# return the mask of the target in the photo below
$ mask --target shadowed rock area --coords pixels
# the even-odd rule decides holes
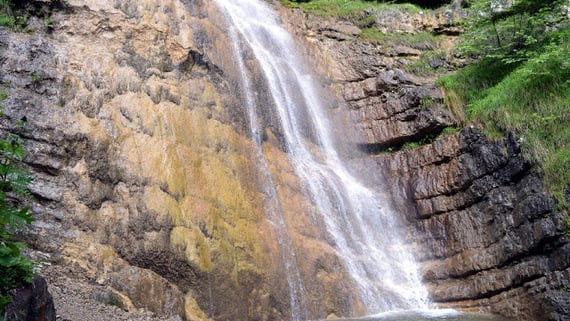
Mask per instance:
[[[36,276],[31,283],[18,288],[12,291],[11,295],[12,301],[6,308],[6,311],[4,316],[6,321],[34,321],[38,320],[45,321],[56,321],[56,313],[52,296],[48,291],[48,287],[45,279]]]

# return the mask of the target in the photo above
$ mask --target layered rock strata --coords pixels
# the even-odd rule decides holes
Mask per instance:
[[[223,20],[210,1],[66,1],[35,1],[54,8],[49,31],[41,20],[31,18],[27,34],[0,29],[0,82],[8,96],[1,130],[19,133],[25,140],[28,164],[35,178],[32,188],[36,220],[29,238],[34,249],[50,263],[70,265],[87,279],[98,283],[127,309],[145,309],[161,316],[178,316],[190,320],[268,320],[289,318],[291,303],[274,225],[263,215],[264,199],[252,157],[254,146],[244,129],[248,127],[244,114]],[[360,40],[360,29],[351,23],[303,16],[299,11],[283,13],[286,20],[307,43],[310,54],[328,75],[330,89],[342,99],[338,111],[352,127],[355,137],[350,143],[364,155],[354,162],[370,177],[383,172],[409,225],[409,234],[433,300],[443,306],[494,312],[527,320],[563,320],[568,317],[568,245],[563,233],[563,217],[529,165],[521,156],[515,137],[501,142],[488,142],[478,130],[469,127],[450,135],[439,135],[461,122],[461,112],[446,110],[432,76],[413,76],[404,67],[424,58],[425,45],[384,44]],[[279,182],[277,190],[307,292],[306,313],[313,318],[333,317],[362,309],[353,289],[345,285],[343,267],[330,245],[318,240],[319,233],[299,211],[310,206],[279,143],[279,132],[267,118],[263,148],[270,170]],[[374,26],[401,32],[413,32],[419,28],[444,34],[439,49],[443,49],[456,32],[453,11],[419,15],[375,12]],[[440,72],[457,64],[443,55],[425,61]],[[26,118],[27,129],[11,125]]]
[[[208,57],[206,52],[227,42],[220,37],[221,31],[213,25],[215,11],[209,3],[187,3],[175,1],[62,1],[52,14],[53,30],[47,31],[41,21],[31,18],[28,34],[1,30],[1,88],[7,95],[3,129],[19,133],[24,138],[28,164],[35,179],[30,189],[35,199],[32,208],[36,218],[30,238],[32,247],[53,263],[78,266],[88,278],[110,288],[127,308],[149,310],[163,316],[178,315],[187,319],[207,319],[204,309],[211,318],[228,313],[265,319],[287,311],[264,309],[250,311],[251,305],[238,304],[238,297],[249,297],[256,302],[269,302],[268,288],[279,287],[269,282],[267,274],[279,273],[280,265],[270,266],[273,240],[270,227],[264,227],[261,196],[256,192],[252,165],[248,158],[252,143],[238,131],[239,122],[233,122],[232,108],[237,101],[227,94],[229,86],[216,64],[224,65],[224,56]],[[26,129],[11,127],[19,119],[27,119]],[[287,296],[272,300],[287,302]]]
[[[453,68],[462,63],[447,55],[443,63],[428,66],[431,71],[417,75],[401,69],[422,59],[424,49],[363,40],[357,27],[349,22],[307,16],[295,10],[288,21],[311,46],[311,55],[322,58],[318,61],[321,69],[332,78],[331,88],[345,101],[342,111],[354,131],[352,143],[366,154],[353,162],[368,177],[380,177],[386,181],[384,185],[394,196],[400,212],[409,223],[409,241],[413,244],[431,300],[439,306],[479,312],[491,312],[521,320],[565,320],[570,316],[569,303],[570,246],[566,236],[566,212],[558,210],[555,200],[546,190],[534,166],[523,158],[517,138],[510,135],[498,141],[489,141],[480,130],[470,125],[460,130],[463,119],[461,111],[449,110],[443,103],[443,94],[435,85],[436,76],[447,69],[441,65]],[[374,26],[388,33],[413,33],[429,31],[435,33],[454,34],[456,30],[449,19],[431,19],[423,13],[402,21],[398,14],[378,13]],[[451,39],[443,36],[440,45]],[[448,17],[461,16],[449,12]]]
[[[22,135],[27,153],[26,162],[34,178],[31,189],[34,198],[32,207],[36,220],[28,238],[36,256],[48,264],[66,265],[106,290],[117,305],[133,311],[144,310],[165,318],[195,320],[272,320],[289,318],[293,304],[304,306],[303,314],[312,319],[344,314],[362,308],[353,288],[339,281],[348,278],[332,246],[325,242],[304,213],[313,207],[302,190],[280,142],[279,131],[266,116],[262,147],[268,169],[277,182],[276,195],[286,222],[284,234],[295,249],[295,262],[285,262],[275,222],[265,216],[266,197],[255,158],[254,143],[246,131],[248,125],[238,81],[241,77],[233,60],[225,22],[212,1],[69,1],[33,1],[51,15],[49,27],[41,19],[31,17],[25,33],[0,28],[0,90],[7,95],[1,129]],[[285,273],[291,264],[298,270],[305,291],[304,302],[293,302]],[[256,88],[262,88],[263,78],[253,73],[251,79]],[[21,120],[26,120],[25,127],[14,126]],[[255,61],[249,61],[250,67],[255,71]]]

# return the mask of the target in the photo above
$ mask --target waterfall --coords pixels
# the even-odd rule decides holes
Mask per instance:
[[[369,314],[395,310],[427,308],[427,293],[421,284],[412,256],[403,243],[398,231],[400,225],[398,217],[377,191],[368,187],[351,173],[339,155],[332,131],[333,127],[315,81],[304,64],[292,37],[280,24],[278,17],[266,3],[260,0],[215,0],[227,20],[236,65],[241,74],[242,87],[252,140],[257,143],[256,157],[262,178],[267,217],[274,227],[281,246],[281,254],[285,267],[291,300],[292,320],[306,319],[303,304],[304,287],[299,270],[296,266],[295,250],[287,230],[287,224],[282,215],[274,183],[261,147],[261,108],[271,108],[277,119],[285,150],[308,196],[317,208],[311,215],[312,222],[324,226],[326,230],[322,231],[324,239],[334,247],[357,288]],[[252,53],[265,80],[272,101],[265,102],[263,106],[256,102],[254,90],[248,76],[245,58]]]

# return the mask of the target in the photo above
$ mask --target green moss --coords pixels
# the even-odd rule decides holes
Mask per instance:
[[[167,162],[163,160],[163,164],[176,163],[175,169],[184,168],[184,172],[172,171],[175,177],[186,177],[186,192],[183,196],[181,217],[173,220],[177,226],[171,235],[171,240],[176,249],[184,253],[189,261],[193,262],[204,271],[224,271],[236,281],[240,270],[258,268],[264,265],[264,255],[256,222],[263,216],[259,202],[260,198],[256,197],[252,168],[249,164],[248,150],[252,146],[248,139],[235,133],[231,127],[211,118],[205,110],[196,109],[192,113],[193,118],[189,118],[192,147],[183,154],[172,156],[173,150]],[[178,163],[179,158],[186,160],[182,164]],[[209,100],[214,101],[213,95]]]
[[[460,130],[458,127],[451,126],[444,128],[444,129],[441,134],[444,135],[448,135],[456,133]]]

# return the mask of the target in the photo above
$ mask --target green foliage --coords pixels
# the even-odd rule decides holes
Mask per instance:
[[[44,24],[49,32],[50,29],[51,30],[53,30],[54,26],[53,20],[49,17],[48,17],[44,19]]]
[[[565,20],[561,6],[567,2],[566,0],[519,0],[515,1],[507,0],[472,0],[470,10],[470,19],[467,19],[465,25],[466,33],[460,46],[458,47],[461,53],[467,56],[484,57],[490,59],[498,59],[505,63],[517,63],[531,58],[542,46],[543,41],[550,31],[561,26],[561,22]]]
[[[377,11],[377,12],[389,9],[396,9],[414,13],[422,11],[420,7],[408,3],[396,4],[391,2],[387,3],[375,1],[353,0],[322,0],[300,1],[281,0],[286,5],[292,7],[299,7],[308,13],[330,17],[337,17],[347,19],[356,22],[358,26],[358,20],[369,17],[369,12]]]
[[[56,7],[61,4],[59,0],[56,0],[47,2],[20,0],[0,0],[0,26],[7,27],[16,31],[22,31],[31,32],[32,30],[27,29],[28,21],[31,16],[37,17],[43,20],[46,32],[52,32],[54,28],[54,23],[51,17],[51,8]]]
[[[446,54],[443,50],[439,49],[441,40],[440,37],[429,32],[419,32],[414,34],[408,33],[384,33],[374,27],[363,28],[359,38],[368,41],[374,42],[388,47],[393,46],[404,46],[422,51],[417,59],[413,58],[397,67],[417,75],[430,75],[438,72],[446,60]]]
[[[29,17],[20,10],[16,9],[15,3],[10,0],[0,0],[0,26],[4,26],[16,30],[23,30],[26,25]],[[24,5],[27,1],[23,1]]]
[[[0,26],[4,26],[8,27],[13,28],[15,23],[15,19],[12,13],[12,5],[10,1],[6,0],[0,0]]]
[[[569,201],[564,194],[570,183],[570,27],[561,26],[557,31],[555,27],[549,32],[541,36],[540,42],[523,57],[516,51],[510,57],[505,50],[502,55],[492,54],[454,74],[440,78],[437,83],[444,88],[448,97],[455,97],[459,103],[466,105],[469,118],[473,121],[481,123],[486,131],[492,136],[510,131],[515,132],[521,139],[523,152],[527,158],[537,163],[551,192],[555,195],[562,207],[568,207]]]
[[[440,71],[445,65],[446,57],[446,53],[442,50],[437,49],[435,50],[422,51],[422,52],[417,60],[408,62],[399,66],[403,70],[418,75],[432,75]]]
[[[458,127],[451,126],[444,128],[444,129],[441,133],[441,135],[447,135],[457,133],[460,129]]]
[[[403,144],[401,148],[405,150],[408,149],[413,149],[429,144],[433,143],[439,136],[440,135],[433,134],[429,134],[417,140],[413,141],[409,141]]]
[[[41,79],[41,75],[37,72],[34,72],[30,74],[31,79],[33,84],[36,84],[40,82],[42,78]]]
[[[0,276],[0,315],[3,315],[5,307],[10,301],[7,295],[8,291],[23,282],[31,282],[33,274],[33,264],[30,260],[23,256],[21,251],[26,247],[24,243],[13,241],[14,233],[24,228],[33,221],[32,215],[28,207],[19,206],[16,198],[29,196],[28,187],[32,179],[22,167],[25,154],[21,138],[14,134],[9,134],[0,139],[0,268],[2,272]],[[7,98],[6,94],[1,94],[2,101]]]

